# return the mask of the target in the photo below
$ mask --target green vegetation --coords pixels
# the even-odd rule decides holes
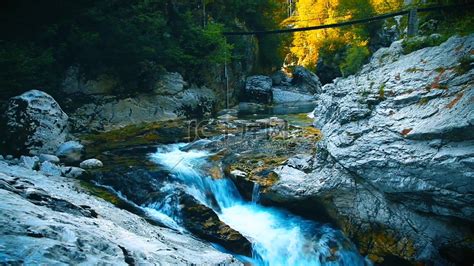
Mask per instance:
[[[386,86],[384,82],[380,87],[379,90],[379,99],[385,99],[385,86]]]
[[[474,32],[474,18],[472,15],[472,7],[468,8],[453,8],[443,11],[419,13],[419,29],[422,36],[420,37],[407,38],[403,42],[404,53],[407,54],[426,47],[438,46],[450,37],[454,35],[459,35],[463,36]],[[446,5],[460,3],[466,2],[461,0],[448,0],[446,1],[432,0],[430,1],[425,1],[415,4],[418,6]]]
[[[468,71],[472,69],[472,65],[474,64],[474,56],[472,55],[467,55],[465,56],[464,56],[460,59],[459,64],[455,69],[456,73],[457,73],[460,75],[467,73]]]
[[[329,81],[335,76],[346,76],[356,73],[380,44],[379,35],[383,23],[379,22],[284,35],[235,36],[225,37],[222,31],[257,31],[287,27],[307,27],[362,18],[403,9],[403,0],[299,0],[294,2],[294,14],[288,19],[286,0],[194,0],[184,1],[162,0],[66,0],[62,1],[6,0],[1,3],[0,14],[3,20],[0,26],[0,86],[1,90],[0,99],[4,99],[29,89],[36,88],[44,90],[54,95],[61,88],[67,69],[76,65],[86,80],[94,80],[100,77],[108,77],[113,85],[112,94],[132,94],[139,91],[150,91],[161,73],[165,70],[179,72],[190,82],[202,84],[214,78],[209,69],[226,61],[241,61],[243,68],[249,63],[241,60],[254,56],[252,42],[257,44],[257,66],[254,71],[260,73],[268,73],[280,67],[285,57],[286,63],[302,65],[317,71],[323,83]],[[447,11],[420,13],[420,31],[425,37],[408,38],[403,42],[405,54],[425,47],[438,45],[455,33],[463,35],[474,32],[474,18],[469,10],[451,9]],[[406,25],[406,15],[400,22],[389,18],[385,23],[387,27],[395,26],[401,31]],[[424,1],[415,5],[450,4],[459,0],[443,1]]]
[[[366,61],[370,54],[370,52],[368,48],[364,46],[350,46],[347,50],[346,56],[340,66],[340,69],[343,75],[344,76],[348,76],[352,74],[355,74],[363,65]]]
[[[23,0],[7,0],[2,2],[0,10],[2,39],[0,43],[0,85],[4,99],[27,89],[38,88],[54,94],[60,87],[69,66],[78,66],[86,79],[95,79],[100,76],[108,76],[117,80],[117,85],[111,92],[117,94],[129,94],[138,91],[147,91],[151,89],[155,81],[164,70],[181,72],[189,82],[204,83],[203,79],[211,66],[232,59],[238,60],[245,51],[242,44],[232,40],[227,41],[221,31],[228,30],[260,30],[264,28],[275,28],[280,18],[279,11],[286,12],[278,0],[247,0],[243,1],[205,0],[176,1],[164,0],[83,0],[45,1]],[[274,54],[280,43],[279,39],[260,39],[260,63],[265,68],[282,62]],[[203,12],[202,2],[206,2],[206,13]]]
[[[434,34],[435,35],[425,36],[420,36],[409,38],[404,39],[402,43],[403,47],[403,52],[404,54],[408,54],[417,50],[424,49],[422,48],[437,46],[447,40],[448,36],[444,35]]]

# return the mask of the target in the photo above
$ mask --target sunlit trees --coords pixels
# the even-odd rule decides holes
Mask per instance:
[[[370,38],[380,26],[380,23],[368,23],[370,24],[357,25],[345,27],[295,33],[290,51],[296,60],[293,63],[315,69],[319,59],[324,59],[324,64],[334,68],[343,75],[353,74],[369,55],[368,45]],[[330,24],[349,20],[369,17],[377,13],[393,10],[400,8],[403,2],[402,0],[300,0],[296,2],[296,14],[285,22],[296,28]]]

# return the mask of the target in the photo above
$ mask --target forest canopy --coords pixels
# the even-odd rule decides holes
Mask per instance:
[[[27,0],[7,0],[1,2],[0,15],[2,22],[0,28],[1,35],[0,46],[0,86],[5,96],[12,96],[17,90],[37,88],[52,92],[59,87],[68,67],[79,66],[82,73],[90,80],[101,76],[111,76],[118,80],[122,91],[148,90],[160,71],[166,70],[180,72],[189,80],[199,82],[200,77],[210,64],[219,64],[239,54],[232,54],[233,43],[227,41],[221,31],[235,29],[239,25],[256,30],[278,27],[278,12],[282,10],[281,1],[271,0],[197,0],[184,1],[164,0],[49,0],[42,1]],[[260,45],[273,46],[260,50],[270,52],[278,49],[279,42],[265,40]],[[281,64],[281,62],[269,62],[274,59],[264,51],[262,64]]]
[[[8,98],[23,90],[35,88],[54,93],[60,87],[68,68],[76,65],[87,80],[108,76],[117,81],[118,86],[114,93],[130,93],[150,90],[157,78],[158,74],[166,70],[180,72],[188,81],[200,83],[211,65],[242,58],[248,41],[240,36],[225,37],[222,31],[258,31],[290,27],[296,28],[320,25],[362,18],[403,9],[403,0],[192,0],[186,1],[168,0],[6,0],[0,3],[1,32],[0,47],[0,76],[1,98]],[[281,67],[284,60],[287,65],[302,65],[316,71],[323,83],[330,82],[334,77],[350,75],[358,71],[376,49],[389,43],[381,43],[380,30],[384,24],[403,29],[406,18],[338,28],[279,35],[257,35],[258,47],[256,73],[268,73]],[[454,25],[461,29],[472,29],[473,19],[468,13],[463,19],[441,25],[447,36],[456,32]],[[442,14],[430,14],[424,16],[425,21],[433,18],[439,21],[449,21],[459,17]],[[458,2],[457,0],[422,2],[442,4]],[[415,43],[412,47],[421,47],[426,44]]]

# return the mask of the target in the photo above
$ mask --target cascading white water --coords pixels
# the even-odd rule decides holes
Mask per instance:
[[[252,243],[253,257],[249,262],[260,265],[365,265],[366,261],[356,252],[354,247],[340,232],[325,225],[321,225],[314,222],[305,220],[281,210],[262,206],[255,202],[245,202],[231,180],[225,178],[221,179],[212,179],[201,167],[209,163],[207,159],[210,154],[205,151],[196,150],[184,151],[179,150],[186,144],[173,144],[160,147],[156,153],[150,155],[151,160],[163,166],[178,180],[183,183],[186,191],[202,203],[214,210],[222,221],[245,236]],[[209,194],[210,192],[215,201],[210,199]],[[158,211],[162,212],[167,210],[159,209]]]

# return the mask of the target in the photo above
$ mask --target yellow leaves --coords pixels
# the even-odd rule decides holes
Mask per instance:
[[[379,14],[396,11],[401,9],[403,5],[403,1],[401,0],[371,0],[370,2],[377,13]]]
[[[404,0],[359,0],[355,1],[351,0],[300,0],[296,2],[296,14],[283,22],[287,25],[292,25],[297,28],[331,24],[349,20],[366,16],[372,12],[382,13],[401,9]],[[329,29],[319,30],[304,32],[299,32],[295,33],[290,51],[294,57],[291,58],[297,58],[296,62],[290,62],[309,67],[314,67],[316,64],[320,55],[320,50],[323,48],[329,51],[334,51],[342,46],[351,46],[366,47],[368,43],[367,38],[367,34],[360,30],[355,30],[352,28],[333,28]]]

